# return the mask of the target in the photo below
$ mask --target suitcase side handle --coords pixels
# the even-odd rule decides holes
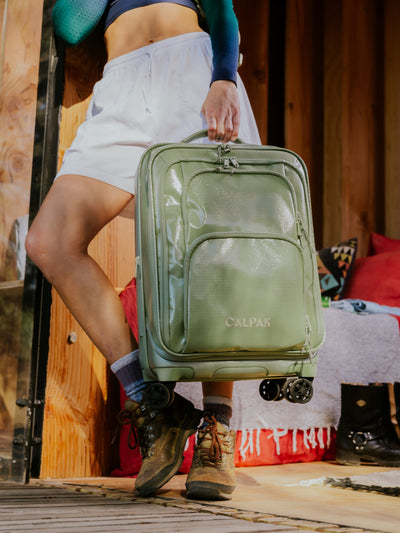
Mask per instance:
[[[199,131],[185,138],[182,142],[188,143],[201,138],[209,136],[208,135],[208,130],[204,129],[204,130]],[[239,144],[244,144],[244,140],[243,142],[240,138],[237,138],[234,142],[234,143]]]

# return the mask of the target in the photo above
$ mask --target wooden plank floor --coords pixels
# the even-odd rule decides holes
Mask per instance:
[[[164,533],[212,531],[218,533],[250,532],[255,531],[273,532],[312,531],[322,533],[381,533],[400,533],[400,502],[398,497],[324,486],[317,481],[325,477],[344,477],[391,470],[377,467],[343,467],[334,463],[325,462],[321,463],[302,463],[237,469],[237,488],[231,500],[219,502],[200,502],[185,500],[185,475],[176,476],[152,498],[140,498],[134,495],[134,480],[127,478],[87,478],[32,480],[29,485],[19,485],[0,481],[0,533],[36,532],[53,533],[114,532]]]
[[[112,531],[116,533],[128,531],[141,533],[152,532],[163,533],[194,532],[211,530],[216,533],[263,532],[277,532],[282,533],[296,531],[296,528],[273,524],[253,523],[223,515],[219,515],[177,507],[167,507],[130,499],[125,494],[125,499],[104,497],[104,492],[74,490],[62,487],[45,487],[38,485],[20,485],[8,483],[0,483],[0,532],[14,533],[21,532],[60,533],[107,532]]]
[[[237,468],[236,473],[237,487],[230,500],[223,502],[192,502],[185,499],[185,475],[176,476],[168,483],[152,498],[150,502],[165,506],[177,506],[186,510],[209,512],[217,516],[222,515],[275,525],[328,533],[335,531],[346,532],[361,531],[395,533],[400,533],[400,497],[326,486],[318,481],[326,477],[336,478],[390,471],[393,469],[368,466],[348,467],[339,465],[334,462],[314,462],[260,467]],[[87,478],[81,479],[58,480],[59,486],[75,488],[92,487],[105,493],[133,499],[134,479],[124,478]],[[42,480],[42,483],[56,483],[56,480]],[[251,531],[248,521],[243,531]],[[187,531],[193,530],[189,526]]]

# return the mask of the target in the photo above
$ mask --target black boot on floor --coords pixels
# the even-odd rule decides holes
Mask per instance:
[[[396,434],[393,424],[391,423],[389,397],[387,384],[354,385],[350,384],[341,384],[341,415],[336,437],[336,459],[339,464],[350,465],[358,465],[362,463],[368,463],[383,466],[395,467],[400,466],[400,442]]]
[[[397,424],[396,433],[400,440],[400,382],[395,382],[393,386],[393,390],[395,406],[395,416]]]

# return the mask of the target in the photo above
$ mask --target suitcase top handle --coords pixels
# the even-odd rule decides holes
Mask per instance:
[[[202,130],[195,133],[184,139],[183,140],[182,142],[188,143],[201,138],[209,136],[208,135],[208,130]],[[240,138],[237,138],[234,142],[234,143],[239,144],[244,144],[244,140],[243,142]]]

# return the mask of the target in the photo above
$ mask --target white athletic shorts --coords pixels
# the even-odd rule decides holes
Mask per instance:
[[[95,84],[85,121],[79,128],[71,146],[65,153],[62,166],[56,177],[67,174],[83,175],[115,186],[135,195],[136,174],[141,156],[148,147],[160,142],[178,142],[195,132],[206,128],[206,123],[201,113],[201,107],[207,94],[211,77],[212,53],[209,35],[202,32],[181,35],[151,44],[111,60],[105,66],[102,79]],[[258,145],[260,140],[253,114],[242,81],[238,78],[238,87],[241,109],[240,139]]]

